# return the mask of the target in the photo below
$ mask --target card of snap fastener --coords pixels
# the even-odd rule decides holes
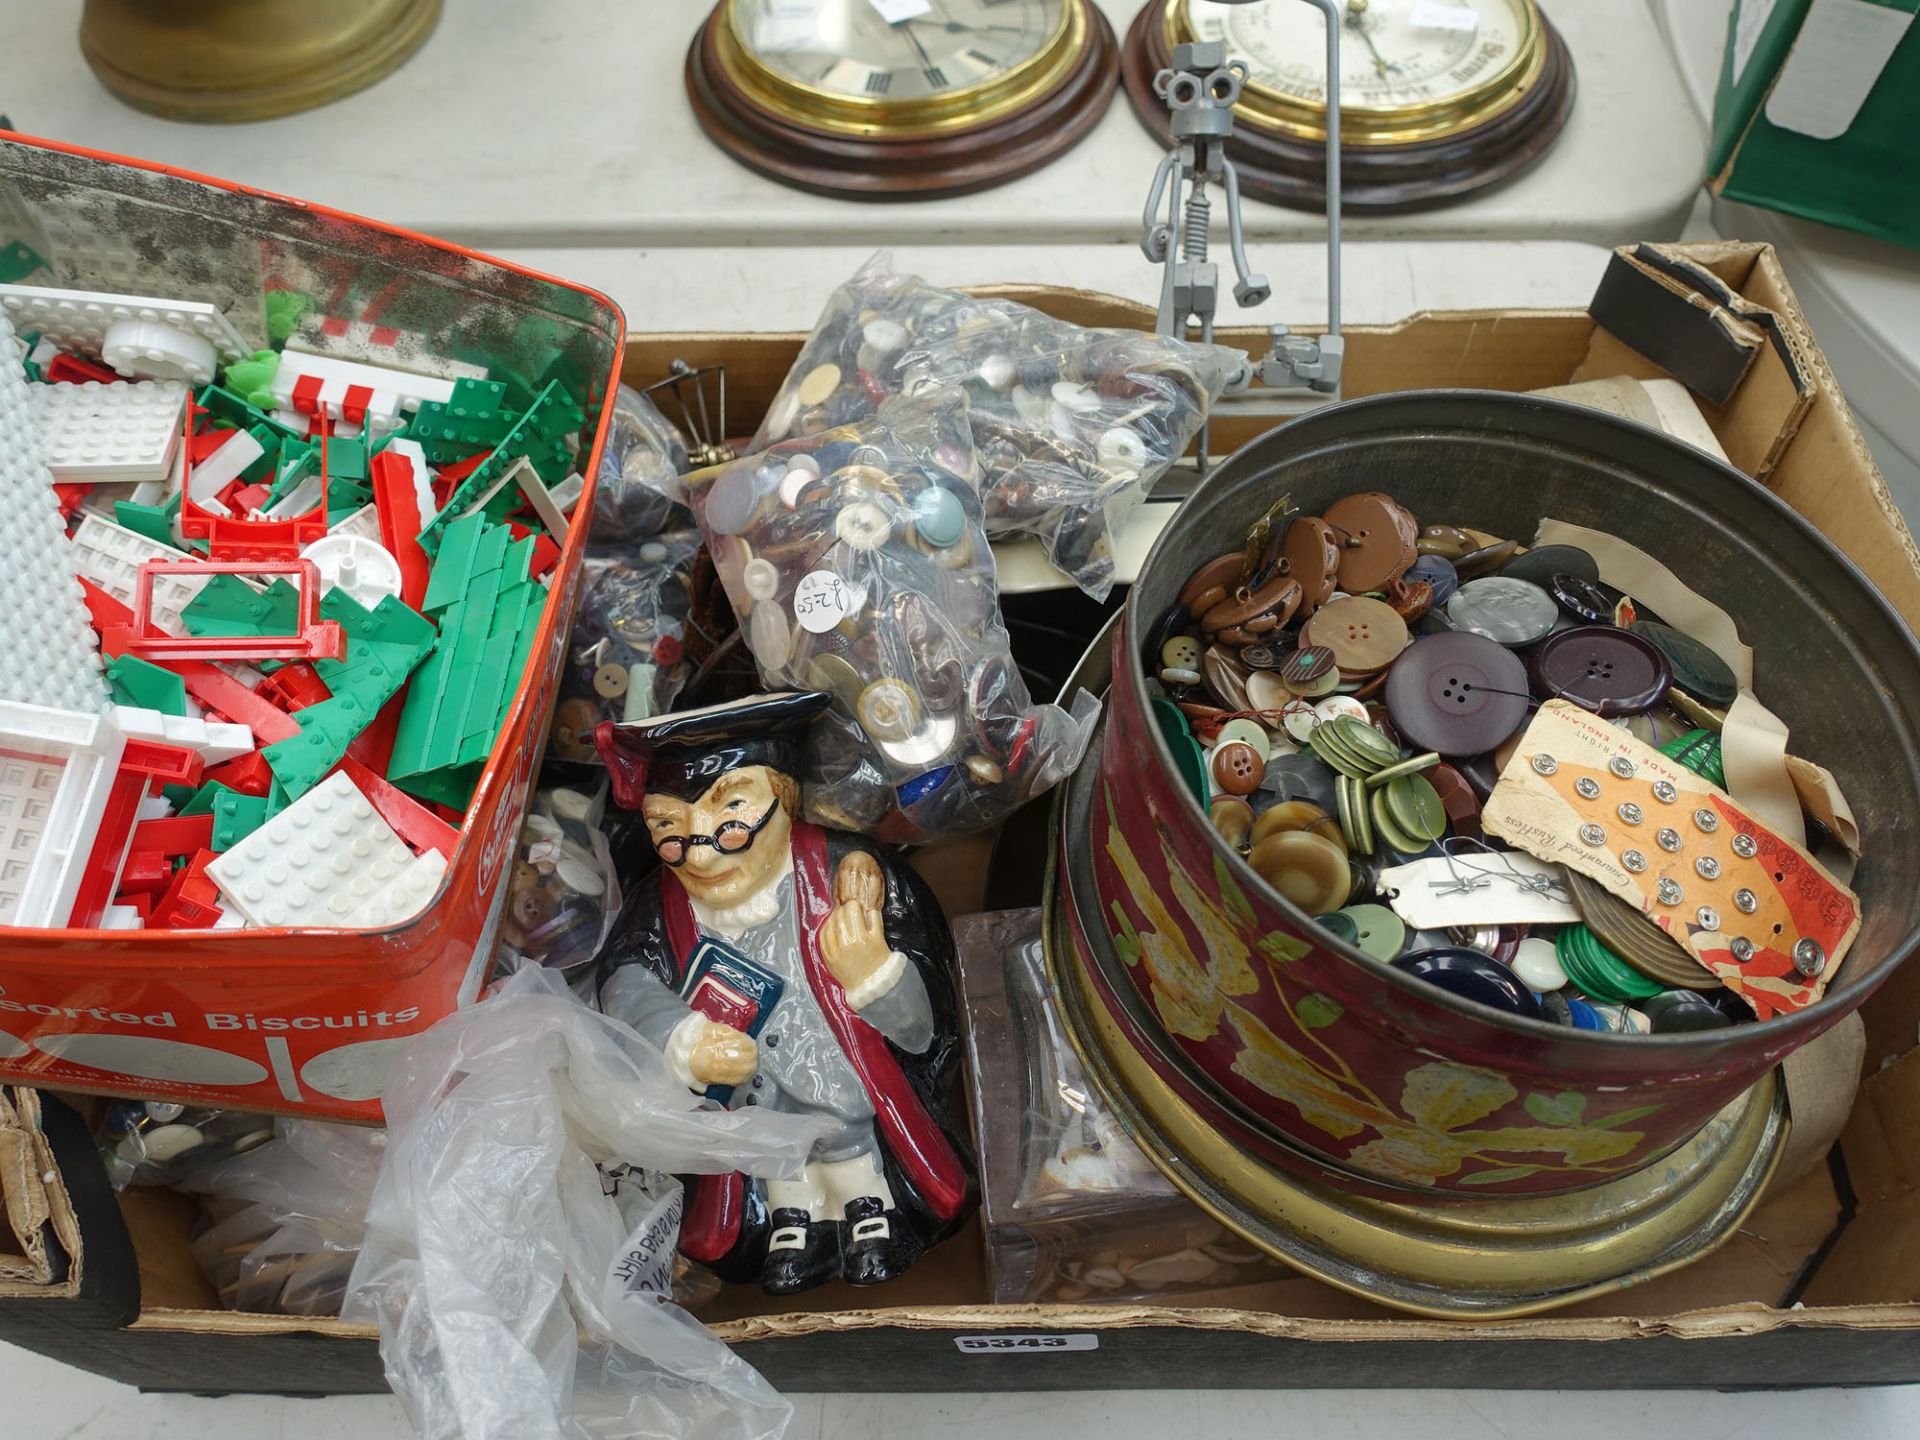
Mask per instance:
[[[1766,1020],[1818,1002],[1860,927],[1859,899],[1799,846],[1769,830],[1710,782],[1603,720],[1563,700],[1544,704],[1524,734],[1481,813],[1484,829],[1532,855],[1582,873],[1653,921]],[[1682,815],[1712,818],[1660,829],[1653,849],[1640,842],[1644,830],[1620,824],[1623,805],[1646,810],[1669,803]],[[1600,844],[1587,841],[1595,827],[1606,832]],[[1677,802],[1659,799],[1671,790]]]

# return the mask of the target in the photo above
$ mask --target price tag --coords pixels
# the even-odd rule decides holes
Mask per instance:
[[[796,620],[808,633],[821,634],[833,628],[856,608],[855,598],[846,582],[831,570],[812,571],[801,579],[795,589],[792,602]]]
[[[674,1258],[684,1207],[684,1190],[668,1177],[659,1177],[657,1190],[651,1178],[627,1167],[615,1167],[628,1173],[620,1177],[603,1170],[602,1189],[606,1192],[610,1180],[616,1189],[624,1183],[638,1193],[619,1197],[624,1218],[637,1221],[612,1266],[610,1278],[617,1292],[640,1293],[671,1300]],[[643,1181],[637,1188],[630,1185],[635,1178]]]
[[[1438,0],[1420,0],[1411,11],[1408,23],[1417,28],[1445,30],[1469,33],[1476,31],[1479,24],[1478,11],[1471,6],[1442,3]]]
[[[932,8],[930,0],[870,0],[873,9],[890,24],[896,24],[929,14]]]
[[[964,1354],[1031,1354],[1098,1350],[1098,1335],[1083,1333],[1072,1334],[1038,1334],[961,1336],[955,1337],[956,1347]]]

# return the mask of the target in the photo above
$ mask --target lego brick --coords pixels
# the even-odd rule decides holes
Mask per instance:
[[[287,637],[295,633],[299,617],[299,592],[280,578],[274,579],[263,589],[237,574],[216,574],[202,581],[198,592],[179,614],[186,633],[195,636]]]
[[[245,359],[252,353],[217,307],[202,302],[10,284],[0,285],[0,308],[19,329],[36,331],[62,348],[95,359],[102,358],[112,329],[123,324],[156,324],[191,335],[210,345],[220,360],[229,363]]]
[[[126,527],[96,515],[85,514],[72,537],[75,573],[128,607],[133,603],[140,564],[153,560],[177,560],[185,558],[180,551]],[[199,595],[206,581],[178,576],[162,576],[154,581],[150,604],[153,621],[168,635],[188,634],[183,616]]]
[[[481,380],[460,380],[447,401],[425,401],[405,429],[405,435],[420,445],[426,458],[436,464],[444,464],[479,451],[490,451],[506,438],[518,417],[507,404],[505,384]]]
[[[522,497],[555,540],[563,544],[568,530],[567,517],[556,502],[529,460],[522,456],[495,481],[493,490],[482,496],[468,508],[467,514],[480,510],[500,495],[506,495],[511,502],[507,507],[508,513],[518,508]]]
[[[115,724],[128,739],[191,750],[207,764],[218,764],[250,753],[256,748],[251,728],[243,724],[209,721],[117,704],[111,712]]]
[[[266,455],[266,448],[249,429],[223,432],[228,438],[206,458],[193,465],[189,472],[189,495],[203,505],[216,496],[230,483],[255,467]]]
[[[238,911],[251,926],[340,926],[369,899],[387,887],[414,859],[411,851],[346,775],[335,773],[206,866],[228,908]]]
[[[214,798],[210,832],[205,847],[217,853],[232,849],[267,821],[272,802],[270,796],[254,796],[225,789]]]
[[[192,816],[140,821],[134,825],[130,849],[133,853],[156,852],[163,856],[187,856],[207,847],[217,825],[216,817],[211,815]]]
[[[377,503],[362,506],[342,519],[329,525],[328,536],[353,536],[380,541],[382,537]]]
[[[380,366],[384,368],[453,382],[466,378],[485,380],[486,368],[438,353],[438,345],[421,334],[382,324],[311,315],[305,316],[285,346],[288,351]]]
[[[463,480],[419,537],[422,545],[432,554],[437,550],[440,532],[454,519],[466,513],[478,496],[488,493],[496,478],[522,456],[531,460],[537,473],[543,464],[552,468],[558,455],[564,452],[566,439],[584,424],[584,413],[558,380],[549,383],[484,462]]]
[[[270,389],[278,408],[309,416],[323,416],[365,427],[369,435],[385,434],[401,427],[401,411],[413,411],[426,401],[447,401],[453,394],[454,382],[363,363],[289,350],[282,352]]]
[[[68,923],[116,780],[125,740],[108,716],[0,700],[0,925],[61,927]]]
[[[0,283],[16,283],[43,268],[50,268],[46,260],[23,241],[16,239],[0,247]]]
[[[417,856],[383,887],[366,898],[342,923],[349,928],[382,928],[400,924],[425,910],[446,874],[446,858],[434,850]]]
[[[139,907],[129,904],[113,904],[106,907],[99,919],[97,928],[108,930],[135,930],[144,928],[144,920]]]
[[[174,452],[183,430],[188,388],[178,381],[149,381],[130,383],[51,383],[30,387],[44,460],[57,482],[128,483],[165,480],[172,473]]]
[[[62,710],[99,713],[109,702],[93,627],[75,577],[76,560],[50,474],[42,461],[29,383],[17,367],[0,365],[0,539],[6,551],[0,568],[0,698]],[[12,348],[13,326],[0,314],[0,347]]]
[[[294,558],[286,561],[268,560],[147,561],[137,571],[131,634],[119,642],[119,648],[148,658],[242,660],[339,658],[344,652],[344,637],[338,625],[319,617],[319,572],[312,562]],[[189,636],[178,637],[155,631],[151,613],[151,586],[168,577],[201,578],[220,574],[285,575],[297,581],[298,607],[292,633]]]
[[[131,655],[113,657],[106,665],[106,673],[114,702],[118,705],[132,705],[174,716],[188,716],[190,712],[184,680],[175,673]]]

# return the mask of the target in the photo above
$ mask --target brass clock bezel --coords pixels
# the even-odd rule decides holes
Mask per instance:
[[[1525,28],[1510,60],[1482,82],[1454,97],[1410,106],[1379,106],[1342,101],[1342,145],[1396,145],[1447,137],[1481,126],[1519,104],[1538,83],[1545,68],[1547,53],[1544,24],[1536,0],[1518,0]],[[1325,107],[1249,79],[1234,110],[1250,125],[1308,142],[1323,143],[1326,137]],[[1164,40],[1168,49],[1194,39],[1189,0],[1168,0],[1163,15]]]
[[[795,81],[774,71],[750,48],[742,34],[738,15],[743,0],[726,0],[724,23],[714,28],[714,56],[730,80],[759,105],[816,130],[855,137],[913,138],[987,126],[1028,106],[1061,84],[1077,65],[1091,38],[1086,8],[1074,0],[1062,0],[1060,19],[1039,52],[993,78],[934,96],[893,99],[883,96],[852,96]]]

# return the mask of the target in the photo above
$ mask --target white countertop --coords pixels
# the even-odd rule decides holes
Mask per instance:
[[[684,97],[681,69],[688,42],[709,7],[705,0],[541,0],[453,0],[424,49],[371,89],[307,114],[245,125],[205,126],[163,121],[123,106],[103,92],[77,51],[77,6],[46,3],[10,6],[0,103],[20,130],[182,166],[326,203],[483,248],[834,244],[858,234],[873,242],[1133,241],[1159,152],[1121,93],[1088,139],[1040,172],[992,191],[956,199],[877,205],[822,198],[781,187],[730,161],[699,132]],[[1563,0],[1548,5],[1575,58],[1579,89],[1571,120],[1552,152],[1525,176],[1478,199],[1434,212],[1353,222],[1354,238],[1557,238],[1608,245],[1677,234],[1704,165],[1705,132],[1665,51],[1644,0]],[[1318,237],[1320,218],[1249,200],[1246,233],[1256,239]],[[1121,33],[1143,0],[1099,0]]]

